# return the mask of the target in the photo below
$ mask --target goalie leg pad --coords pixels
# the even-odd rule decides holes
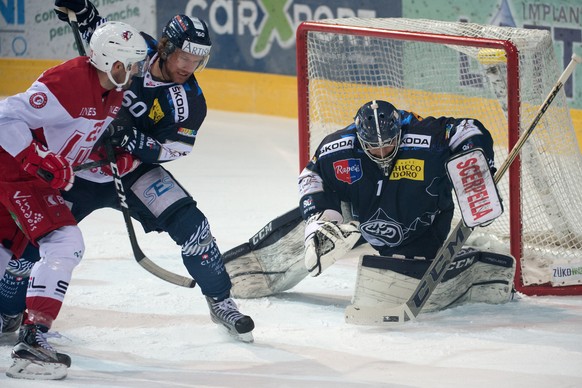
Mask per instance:
[[[277,294],[293,287],[306,277],[308,273],[303,263],[304,239],[304,222],[300,219],[292,223],[293,228],[280,235],[277,233],[276,239],[266,244],[260,244],[261,248],[255,250],[249,243],[244,244],[225,253],[225,264],[232,283],[231,296],[238,298],[258,298]]]
[[[513,296],[513,280],[515,273],[515,259],[510,256],[489,252],[483,252],[468,248],[463,250],[455,257],[443,279],[432,294],[423,308],[422,312],[438,311],[465,303],[476,302],[495,304],[508,302]],[[426,270],[430,266],[430,262],[417,260],[365,255],[360,260],[355,290],[352,302],[346,311],[346,319],[348,323],[365,324],[378,324],[382,322],[385,315],[382,311],[405,304],[413,293]]]

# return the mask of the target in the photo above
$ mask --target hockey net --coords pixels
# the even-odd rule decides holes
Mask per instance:
[[[551,38],[547,31],[417,19],[373,19],[348,18],[301,23],[297,31],[297,63],[299,119],[300,168],[304,167],[324,136],[351,123],[356,111],[363,103],[375,99],[385,99],[399,108],[415,112],[422,116],[447,116],[479,119],[492,133],[495,143],[496,161],[499,166],[519,137],[519,128],[527,129],[561,72],[556,60]],[[518,262],[515,282],[517,290],[526,294],[582,294],[582,208],[579,202],[582,197],[582,160],[564,92],[560,92],[528,140],[521,153],[499,184],[499,191],[504,201],[505,213],[491,225],[474,231],[469,242],[473,246],[512,254]],[[453,223],[460,219],[458,210]]]

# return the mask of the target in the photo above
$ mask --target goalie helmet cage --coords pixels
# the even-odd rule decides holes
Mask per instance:
[[[297,65],[300,168],[304,167],[324,136],[351,123],[356,111],[363,103],[375,99],[385,99],[400,109],[412,111],[422,116],[444,116],[479,119],[491,132],[495,142],[496,163],[500,165],[519,138],[519,128],[528,128],[547,94],[556,82],[560,73],[550,35],[547,31],[420,19],[391,18],[383,19],[344,18],[301,23],[297,31]],[[481,248],[512,254],[517,260],[515,283],[517,291],[530,295],[565,295],[582,294],[582,207],[578,201],[582,196],[582,159],[564,93],[560,92],[524,146],[521,152],[499,184],[506,212],[486,228],[477,228],[467,244]],[[453,224],[461,219],[457,208]]]

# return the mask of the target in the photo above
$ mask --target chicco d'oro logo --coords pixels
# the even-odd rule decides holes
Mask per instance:
[[[33,94],[29,97],[29,102],[32,107],[36,109],[40,109],[44,107],[46,104],[48,99],[47,95],[43,92],[37,92]]]

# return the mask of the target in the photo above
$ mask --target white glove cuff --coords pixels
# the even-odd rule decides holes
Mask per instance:
[[[305,232],[305,240],[311,237],[321,226],[323,222],[332,222],[338,224],[343,223],[343,216],[338,211],[331,209],[327,209],[322,212],[314,214],[306,221]]]

